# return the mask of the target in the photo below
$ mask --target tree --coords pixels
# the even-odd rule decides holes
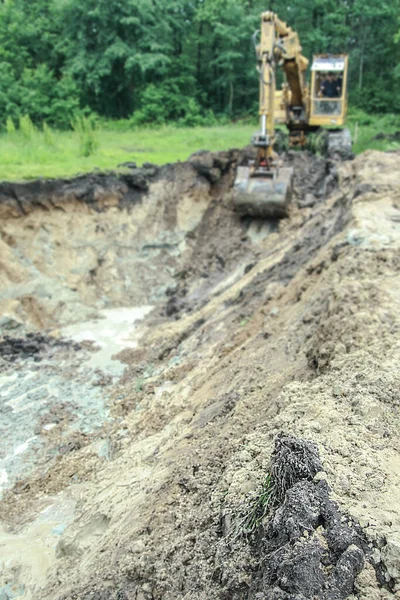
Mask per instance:
[[[47,121],[65,128],[77,111],[88,109],[106,117],[126,118],[135,113],[134,122],[163,122],[171,120],[198,124],[205,115],[224,114],[233,117],[256,112],[258,81],[251,35],[259,26],[260,13],[266,10],[274,10],[299,34],[304,54],[311,59],[313,53],[350,53],[349,83],[351,102],[367,110],[391,111],[400,109],[400,77],[399,58],[400,0],[384,0],[378,4],[373,0],[290,0],[286,5],[269,0],[84,0],[9,0],[0,4],[0,113],[3,124],[8,116],[15,118],[28,113],[35,122]]]

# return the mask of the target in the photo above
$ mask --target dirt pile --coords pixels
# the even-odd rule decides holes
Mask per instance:
[[[264,511],[263,522],[256,534],[261,569],[248,594],[259,599],[266,598],[287,600],[293,597],[331,599],[347,598],[353,591],[355,582],[365,563],[364,549],[369,549],[361,531],[345,519],[329,496],[330,489],[325,480],[321,478],[322,465],[316,447],[308,442],[291,437],[278,436],[271,459],[269,484],[271,488],[270,502],[276,505],[273,510]]]
[[[265,599],[357,598],[363,600],[400,597],[398,490],[400,485],[398,420],[400,299],[399,155],[369,152],[349,163],[337,164],[297,153],[287,156],[296,166],[295,200],[289,220],[267,223],[239,217],[232,211],[231,185],[239,155],[233,152],[216,159],[202,153],[189,162],[154,172],[140,200],[129,206],[119,198],[103,209],[69,197],[60,210],[37,207],[21,217],[13,213],[2,224],[7,290],[1,292],[1,308],[8,318],[33,328],[53,328],[61,336],[97,341],[92,333],[105,323],[98,340],[109,342],[125,366],[123,374],[93,361],[102,353],[77,354],[74,381],[67,395],[82,389],[100,392],[109,413],[86,444],[68,445],[70,430],[59,440],[71,450],[26,475],[17,487],[6,490],[0,507],[9,553],[0,585],[25,586],[25,598],[98,600]],[[36,578],[32,558],[16,553],[22,535],[29,541],[45,524],[46,533],[39,536],[46,550],[46,568]],[[127,345],[131,313],[118,322],[126,331],[114,337],[115,312],[132,305],[154,307]],[[256,504],[256,527],[239,535],[240,524]],[[78,291],[74,306],[70,304],[71,285]],[[7,379],[9,403],[14,401],[13,389]]]

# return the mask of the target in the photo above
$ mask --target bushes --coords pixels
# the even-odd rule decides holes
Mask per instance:
[[[140,97],[140,108],[134,112],[129,122],[132,127],[138,127],[144,125],[162,125],[171,122],[175,123],[181,127],[210,126],[217,124],[218,120],[211,109],[205,111],[195,98],[186,96],[179,88],[175,82],[171,81],[159,86],[151,84],[145,88]]]
[[[44,121],[54,126],[64,129],[69,127],[71,120],[79,109],[79,96],[76,87],[71,78],[65,76],[58,80],[46,65],[41,65],[36,69],[25,69],[19,79],[13,74],[11,66],[3,63],[0,67],[0,114],[7,118],[17,121],[28,113],[33,123],[38,124]]]

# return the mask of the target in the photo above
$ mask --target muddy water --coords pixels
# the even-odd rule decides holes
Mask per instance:
[[[123,364],[113,357],[115,355],[125,348],[133,348],[137,346],[138,335],[135,331],[134,323],[143,318],[152,310],[152,306],[144,306],[142,307],[105,309],[99,312],[100,318],[82,323],[75,324],[62,329],[61,333],[65,337],[80,342],[88,340],[95,343],[98,349],[92,356],[87,363],[87,367],[100,368],[110,374],[117,375],[121,374],[124,368]]]
[[[109,418],[107,406],[108,393],[114,381],[124,371],[124,365],[114,357],[122,349],[136,347],[141,334],[136,324],[150,312],[151,306],[108,309],[100,312],[97,319],[72,325],[61,330],[63,338],[78,342],[89,341],[93,343],[93,350],[62,350],[38,363],[32,358],[13,365],[0,377],[0,408],[2,415],[0,430],[2,441],[0,460],[0,491],[9,488],[19,479],[33,471],[37,465],[55,458],[62,448],[63,440],[67,441],[71,433],[76,432],[90,435]],[[67,493],[62,493],[57,496],[48,498],[38,517],[17,532],[9,532],[0,524],[0,599],[19,598],[30,600],[36,599],[34,590],[42,586],[46,579],[46,572],[56,559],[58,545],[65,530],[74,518],[76,501]],[[98,385],[98,380],[107,375],[107,385]]]
[[[0,490],[10,487],[18,478],[29,473],[46,454],[55,455],[59,449],[51,445],[50,438],[55,436],[56,427],[65,439],[73,430],[89,435],[108,418],[107,401],[107,388],[97,384],[103,374],[109,377],[108,382],[112,384],[114,378],[122,373],[124,365],[113,356],[125,348],[135,348],[140,335],[135,329],[135,323],[149,313],[151,306],[109,309],[101,312],[98,319],[73,325],[61,330],[62,337],[76,342],[91,341],[94,345],[94,352],[80,350],[71,352],[61,349],[59,353],[38,363],[32,358],[25,360],[20,364],[10,366],[9,370],[0,377],[0,407],[3,414],[0,423],[0,434],[3,440],[0,456]]]
[[[34,590],[45,583],[47,571],[57,558],[57,547],[63,532],[72,521],[75,513],[76,502],[65,494],[59,494],[59,496],[48,501],[48,505],[43,509],[38,517],[17,533],[7,532],[0,524],[0,598],[6,600],[10,598],[20,598],[26,600],[36,600],[37,596]]]

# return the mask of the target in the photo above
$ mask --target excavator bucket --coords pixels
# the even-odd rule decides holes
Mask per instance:
[[[288,208],[291,200],[293,173],[293,168],[275,168],[271,173],[261,172],[254,172],[251,167],[240,166],[238,169],[234,187],[234,207],[240,214],[266,218],[281,218],[288,215]]]

